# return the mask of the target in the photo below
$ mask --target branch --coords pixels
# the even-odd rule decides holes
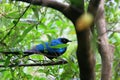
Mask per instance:
[[[81,8],[77,8],[71,5],[66,4],[53,0],[14,0],[16,1],[20,1],[30,3],[34,5],[36,5],[48,7],[55,9],[61,12],[62,13],[74,23],[76,19],[81,15],[79,14],[82,14],[84,9],[82,9],[83,7],[82,5]],[[84,2],[83,0],[81,3]]]
[[[30,3],[34,5],[36,5],[48,7],[55,9],[63,13],[65,13],[65,11],[69,6],[70,5],[64,4],[63,3],[53,0],[17,0],[15,1],[20,1]]]
[[[29,64],[22,64],[16,65],[12,64],[7,66],[7,67],[17,67],[17,66],[20,67],[28,67],[32,66],[30,67],[35,66],[47,66],[60,65],[68,63],[67,61],[63,60],[62,61],[54,62],[45,63],[41,64],[42,63]],[[0,65],[0,67],[6,67],[6,66],[2,65]]]
[[[117,32],[115,33],[120,33],[120,29],[116,29],[114,30],[107,30],[107,33],[109,31],[114,33]]]
[[[100,1],[101,0],[90,0],[88,8],[88,12],[92,14],[94,18],[96,16],[98,8]]]
[[[94,21],[97,13],[97,12],[100,1],[101,0],[90,0],[88,8],[88,12],[92,14],[94,18]],[[90,28],[91,28],[92,34],[94,31],[94,22],[93,22]]]
[[[18,64],[20,65],[16,64],[18,65],[12,64],[7,66],[8,67],[13,67],[20,66],[18,67],[27,66],[46,66],[59,65],[69,63],[67,61],[62,59],[63,60],[61,60],[57,62],[53,61],[48,63],[44,63],[46,60],[43,60],[43,64],[42,63],[30,64]],[[23,56],[24,57],[28,56],[32,54],[41,54],[37,52],[21,52],[17,51],[15,52],[0,52],[1,53],[5,54],[6,55],[12,54],[15,55],[21,55],[19,54],[24,53]],[[0,67],[7,67],[3,65],[2,65],[0,65]],[[37,62],[38,62],[38,61],[37,60]]]
[[[20,1],[30,3],[34,5],[38,5],[41,6],[39,5],[43,6],[50,7],[54,9],[58,10],[62,12],[64,12],[65,9],[69,7],[69,5],[65,4],[62,3],[54,0],[17,0],[15,1]]]

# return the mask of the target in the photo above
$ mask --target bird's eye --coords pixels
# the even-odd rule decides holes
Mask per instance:
[[[65,39],[62,39],[63,44],[64,43],[67,43],[69,41]]]
[[[65,38],[63,41],[66,42]]]
[[[63,43],[65,44],[69,42],[72,42],[68,40],[69,39],[63,38],[58,39]]]

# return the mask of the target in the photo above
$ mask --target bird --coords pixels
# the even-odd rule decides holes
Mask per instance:
[[[65,53],[66,49],[67,51],[67,46],[62,47],[64,46],[60,47],[60,45],[68,44],[66,43],[71,42],[73,41],[66,39],[68,38],[56,38],[58,39],[54,39],[49,42],[44,42],[44,44],[39,44],[32,48],[33,49],[28,50],[25,52],[23,53],[27,53],[29,56],[30,52],[32,55],[34,52],[37,53],[41,53],[45,56],[51,60],[54,58],[56,58],[60,56]]]

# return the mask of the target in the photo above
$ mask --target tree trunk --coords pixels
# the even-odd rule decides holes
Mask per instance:
[[[83,80],[95,80],[95,70],[94,69],[95,65],[95,61],[93,52],[91,48],[91,47],[90,43],[91,44],[90,40],[91,42],[90,31],[89,29],[79,32],[77,32],[78,45],[77,54],[78,62],[80,70],[80,79]]]
[[[97,14],[96,20],[98,35],[98,47],[99,49],[98,50],[101,56],[102,62],[102,69],[101,76],[101,80],[112,80],[112,66],[113,54],[114,50],[113,46],[111,46],[108,42],[107,34],[106,25],[104,11],[104,0],[101,0],[101,2],[99,6],[99,8]]]

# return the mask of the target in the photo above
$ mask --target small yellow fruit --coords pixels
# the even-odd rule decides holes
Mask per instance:
[[[76,28],[79,32],[80,31],[84,30],[90,27],[93,21],[93,16],[89,13],[85,13],[81,15],[77,20],[75,26],[76,24]]]

